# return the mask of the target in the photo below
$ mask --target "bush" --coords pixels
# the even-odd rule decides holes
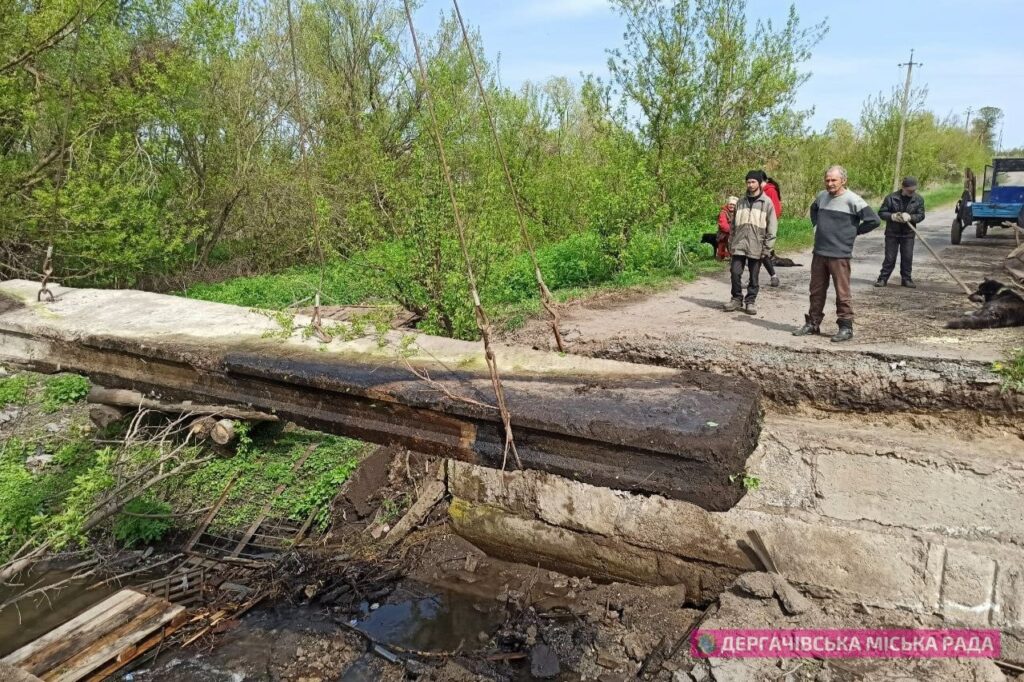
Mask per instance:
[[[90,382],[84,377],[72,374],[55,376],[47,381],[43,392],[42,407],[44,411],[50,413],[58,411],[63,406],[81,401],[88,395],[90,388]]]
[[[536,250],[537,259],[546,284],[550,290],[574,288],[590,286],[607,281],[614,275],[615,261],[602,250],[602,237],[594,232],[588,231]],[[528,254],[524,253],[511,260],[508,266],[496,271],[483,295],[486,302],[505,304],[522,302],[538,296],[534,273]]]
[[[149,545],[163,538],[173,525],[170,515],[171,507],[168,503],[150,498],[137,498],[127,504],[115,523],[113,531],[115,539],[121,542],[127,549],[136,545]]]

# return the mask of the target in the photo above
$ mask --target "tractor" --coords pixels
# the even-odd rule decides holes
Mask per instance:
[[[995,226],[1006,227],[1016,221],[1024,206],[1024,158],[994,158],[992,164],[985,167],[981,201],[976,201],[976,187],[974,174],[968,169],[965,173],[964,191],[956,206],[955,214],[951,228],[951,243],[955,245],[960,244],[963,230],[973,222],[975,226],[975,237],[980,238],[985,237],[989,228]]]

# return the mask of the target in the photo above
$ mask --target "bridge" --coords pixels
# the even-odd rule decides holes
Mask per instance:
[[[504,453],[504,435],[480,344],[418,334],[410,339],[397,332],[325,343],[302,332],[309,318],[286,319],[241,307],[131,290],[91,290],[52,286],[54,301],[38,302],[39,283],[13,280],[0,283],[0,361],[43,372],[77,372],[106,387],[134,389],[159,398],[244,405],[309,428],[381,444],[399,444],[414,450],[493,468],[515,465]],[[522,467],[552,473],[585,483],[688,501],[709,510],[728,510],[745,492],[728,477],[742,471],[759,438],[760,420],[757,385],[743,379],[498,345],[496,352]]]

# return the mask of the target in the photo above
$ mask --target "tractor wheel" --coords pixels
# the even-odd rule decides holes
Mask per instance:
[[[960,217],[954,217],[951,228],[951,244],[958,245],[961,243],[961,238],[963,226],[959,218]]]
[[[976,222],[975,231],[975,236],[980,239],[985,237],[987,233],[988,228],[988,224],[982,221]]]

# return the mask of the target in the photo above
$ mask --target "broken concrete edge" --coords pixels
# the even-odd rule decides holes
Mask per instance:
[[[350,340],[336,338],[327,344],[303,334],[302,328],[312,322],[307,316],[294,316],[295,327],[289,330],[268,316],[276,311],[260,311],[233,305],[133,290],[74,289],[51,285],[56,299],[54,303],[39,303],[34,300],[40,285],[24,280],[0,281],[0,296],[25,304],[2,312],[1,325],[7,330],[65,340],[86,336],[167,340],[191,338],[197,344],[237,346],[240,341],[252,341],[261,346],[283,346],[323,353],[405,361],[480,373],[487,372],[481,343],[420,334],[404,334],[392,331],[378,337],[372,334]],[[499,371],[525,373],[541,376],[549,374],[600,378],[621,377],[665,377],[679,375],[679,370],[597,359],[495,343]],[[76,321],[75,315],[87,312],[90,318]],[[184,335],[180,331],[191,323],[192,334]]]
[[[574,347],[574,352],[593,357],[664,366],[693,371],[711,371],[730,376],[749,377],[757,381],[765,398],[784,407],[803,404],[865,412],[884,410],[921,411],[959,411],[967,408],[989,414],[1024,414],[1024,393],[1004,390],[1003,381],[989,362],[881,354],[877,352],[847,350],[836,355],[817,349],[797,349],[765,345],[714,342],[682,337],[640,340],[616,339]]]
[[[707,599],[738,574],[762,568],[744,545],[752,528],[763,537],[782,575],[810,595],[878,607],[941,615],[950,624],[998,628],[1024,638],[1024,548],[987,542],[971,542],[925,533],[891,531],[886,533],[850,528],[825,518],[811,521],[735,508],[726,512],[710,512],[685,502],[594,487],[539,471],[501,472],[450,460],[448,478],[452,502],[449,514],[455,531],[481,546],[529,562],[622,581],[656,584],[686,583],[688,593]]]

